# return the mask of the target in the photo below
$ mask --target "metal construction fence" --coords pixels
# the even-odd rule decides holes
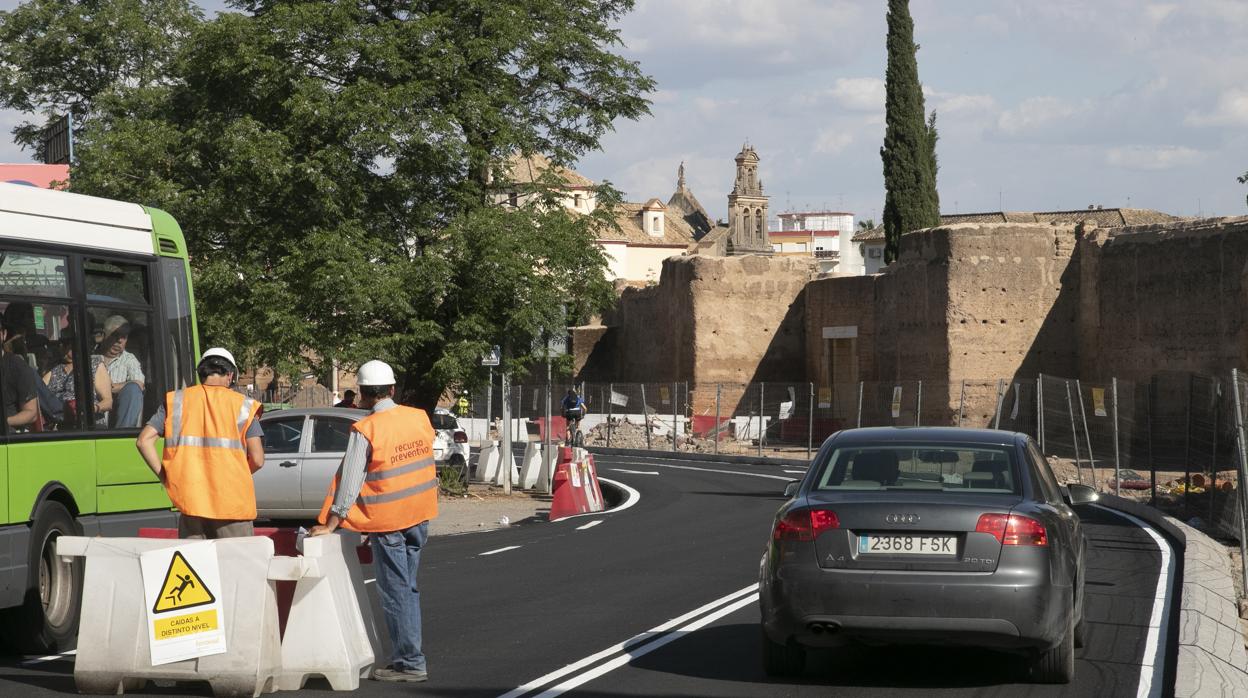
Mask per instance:
[[[1248,381],[1235,370],[1222,375],[1164,372],[1142,382],[1120,380],[1087,381],[1048,375],[956,381],[873,381],[826,385],[804,382],[709,383],[670,382],[510,385],[509,407],[516,439],[567,438],[560,402],[570,387],[579,391],[589,410],[580,426],[586,445],[649,450],[805,458],[813,454],[827,436],[842,428],[884,426],[957,426],[1018,431],[1033,436],[1062,479],[1149,501],[1187,520],[1197,516],[1218,533],[1240,538],[1241,521],[1238,484],[1242,474],[1243,408],[1248,401]],[[473,442],[497,437],[504,394],[498,389],[473,391],[468,415],[460,420]]]

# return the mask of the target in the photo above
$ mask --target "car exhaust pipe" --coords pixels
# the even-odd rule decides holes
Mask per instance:
[[[820,635],[825,633],[830,635],[839,631],[841,627],[838,622],[833,621],[831,622],[814,622],[808,623],[807,628],[813,635]]]

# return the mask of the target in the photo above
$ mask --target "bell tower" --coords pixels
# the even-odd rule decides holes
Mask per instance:
[[[753,147],[746,143],[736,157],[736,177],[734,187],[728,197],[729,219],[729,236],[726,248],[727,255],[741,255],[750,254],[771,255],[773,251],[767,231],[768,211],[768,197],[764,195],[762,182],[758,173],[759,158]]]

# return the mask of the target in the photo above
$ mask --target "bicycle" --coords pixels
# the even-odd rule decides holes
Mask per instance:
[[[583,447],[584,436],[580,429],[580,423],[584,417],[583,410],[573,410],[565,411],[564,416],[567,423],[565,431],[565,446],[574,447]]]

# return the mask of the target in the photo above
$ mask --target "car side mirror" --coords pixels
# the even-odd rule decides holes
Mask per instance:
[[[784,490],[784,496],[790,498],[796,495],[801,485],[801,481],[794,480],[788,483]]]
[[[1091,487],[1084,485],[1072,484],[1067,487],[1068,492],[1067,495],[1070,504],[1075,506],[1094,503],[1099,500],[1099,493]]]

